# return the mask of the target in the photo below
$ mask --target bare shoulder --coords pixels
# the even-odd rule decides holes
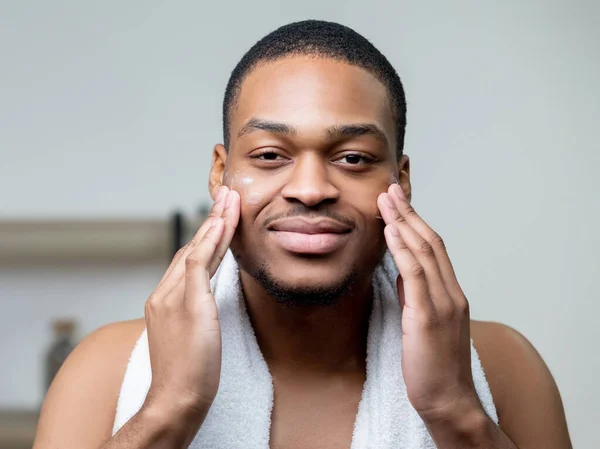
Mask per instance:
[[[118,396],[129,358],[135,344],[145,327],[144,318],[105,325],[86,336],[68,357],[53,382],[44,401],[36,434],[34,449],[98,447],[111,436]]]
[[[526,337],[515,329],[501,323],[471,320],[471,335],[487,379],[498,413],[500,427],[520,448],[537,447],[567,449],[571,447],[563,405],[557,385],[548,367],[536,349]]]

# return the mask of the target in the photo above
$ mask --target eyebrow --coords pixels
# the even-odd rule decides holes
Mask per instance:
[[[358,124],[335,125],[327,129],[327,133],[330,140],[341,140],[347,138],[369,135],[374,137],[378,140],[387,145],[388,141],[382,129],[376,125],[371,123],[360,123]]]
[[[297,133],[296,129],[284,123],[260,119],[256,118],[252,118],[243,125],[240,129],[237,136],[239,138],[255,131],[261,130],[269,132],[276,134],[289,135],[293,135]]]
[[[378,140],[387,145],[388,141],[382,129],[374,123],[357,123],[355,124],[334,125],[326,129],[326,135],[331,140],[341,140],[347,138],[369,135],[374,137]],[[252,118],[243,125],[237,135],[238,138],[259,130],[266,131],[272,133],[290,136],[298,133],[297,129],[292,126],[285,123],[256,118]]]

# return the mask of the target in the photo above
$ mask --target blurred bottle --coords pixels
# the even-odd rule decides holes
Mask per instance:
[[[75,320],[69,319],[59,319],[53,321],[52,325],[54,333],[54,338],[48,351],[46,357],[46,392],[64,361],[76,345],[75,338],[76,324]]]

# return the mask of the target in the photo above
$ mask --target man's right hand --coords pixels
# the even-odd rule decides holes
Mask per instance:
[[[87,335],[71,353],[57,374],[45,398],[37,428],[34,449],[165,449],[180,449],[187,448],[199,430],[217,393],[220,378],[221,360],[221,338],[218,312],[209,282],[229,247],[240,217],[240,198],[237,192],[221,187],[208,218],[191,241],[177,253],[158,286],[146,302],[145,319],[133,320],[108,324]],[[112,434],[118,398],[131,351],[145,326],[147,330],[152,374],[152,380],[144,405],[116,433]]]
[[[229,246],[239,221],[240,209],[240,198],[237,192],[222,186],[217,193],[214,203],[207,219],[190,242],[178,251],[160,283],[146,302],[145,316],[152,374],[152,382],[143,407],[168,416],[162,415],[163,419],[178,421],[183,419],[194,435],[202,423],[217,393],[220,379],[221,361],[221,334],[217,306],[210,288],[210,279],[215,273]]]

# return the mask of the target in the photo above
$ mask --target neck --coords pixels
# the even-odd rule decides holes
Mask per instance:
[[[333,373],[364,371],[366,366],[366,349],[368,325],[372,303],[372,280],[371,276],[363,282],[355,284],[351,294],[341,297],[335,306],[328,307],[286,308],[271,298],[255,279],[241,269],[240,279],[249,317],[262,353],[271,370],[292,370],[296,373],[302,371]]]

